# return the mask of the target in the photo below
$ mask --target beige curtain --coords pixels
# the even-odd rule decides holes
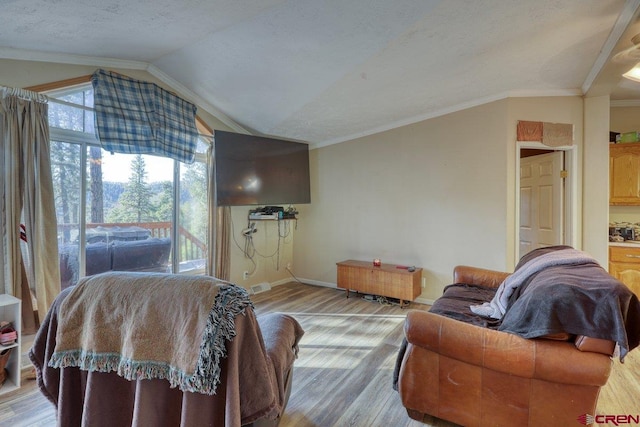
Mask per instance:
[[[230,234],[231,230],[230,223],[230,207],[218,207],[216,235],[216,277],[228,281],[230,278]]]
[[[216,187],[215,174],[214,149],[210,146],[208,154],[208,169],[209,173],[208,180],[209,187],[208,196],[209,216],[208,220],[207,265],[207,274],[227,281],[230,279],[230,235],[231,231],[230,220],[230,208],[226,207],[217,207],[215,185]]]
[[[1,170],[2,211],[0,229],[3,239],[1,249],[4,265],[1,278],[4,284],[4,291],[23,300],[24,329],[29,330],[33,312],[28,312],[31,305],[29,288],[35,292],[39,317],[43,317],[60,290],[60,281],[57,240],[57,229],[49,152],[48,104],[46,98],[39,94],[19,89],[1,88],[0,116]],[[28,263],[23,260],[20,244],[20,226],[21,218],[25,225]]]

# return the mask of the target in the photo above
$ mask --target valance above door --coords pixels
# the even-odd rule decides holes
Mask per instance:
[[[554,123],[530,121],[518,121],[517,126],[517,141],[535,141],[551,147],[566,146],[574,145],[573,128],[573,124]]]

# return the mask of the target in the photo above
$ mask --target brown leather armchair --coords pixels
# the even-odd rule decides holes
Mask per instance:
[[[407,347],[401,362],[398,379],[398,389],[402,402],[411,418],[422,421],[429,415],[467,426],[562,425],[579,425],[577,418],[586,414],[594,415],[599,391],[609,378],[614,342],[583,337],[549,337],[545,339],[525,339],[516,335],[466,323],[429,312],[411,311],[407,316],[405,327]],[[498,287],[508,273],[468,267],[455,267],[454,282]]]

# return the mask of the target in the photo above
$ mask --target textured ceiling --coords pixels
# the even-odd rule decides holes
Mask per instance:
[[[172,0],[2,0],[0,15],[0,48],[33,56],[34,52],[118,60],[139,61],[171,78],[248,131],[307,141],[319,145],[337,142],[508,96],[532,96],[581,94],[595,71],[620,16],[635,17],[638,1],[610,0],[547,0],[525,1],[501,0],[350,0],[193,0],[180,2]]]

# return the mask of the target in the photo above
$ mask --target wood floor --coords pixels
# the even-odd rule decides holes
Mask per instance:
[[[306,332],[301,341],[299,357],[295,363],[292,393],[280,426],[285,427],[364,426],[425,426],[408,418],[397,394],[391,387],[395,358],[402,339],[402,326],[407,309],[361,300],[357,294],[346,300],[344,291],[295,283],[289,283],[252,297],[258,313],[277,311],[289,313],[297,319]],[[597,412],[601,414],[640,414],[640,349],[627,355],[624,365],[616,361],[610,379],[601,392]],[[23,370],[23,387],[18,391],[0,397],[0,426],[55,426],[54,408],[38,391],[34,381],[26,379],[29,373],[28,367]],[[452,426],[453,424],[433,418],[427,426]],[[29,337],[25,337],[23,352],[27,351],[30,344]],[[427,310],[428,306],[412,304],[410,308]],[[29,360],[23,357],[24,364]]]

